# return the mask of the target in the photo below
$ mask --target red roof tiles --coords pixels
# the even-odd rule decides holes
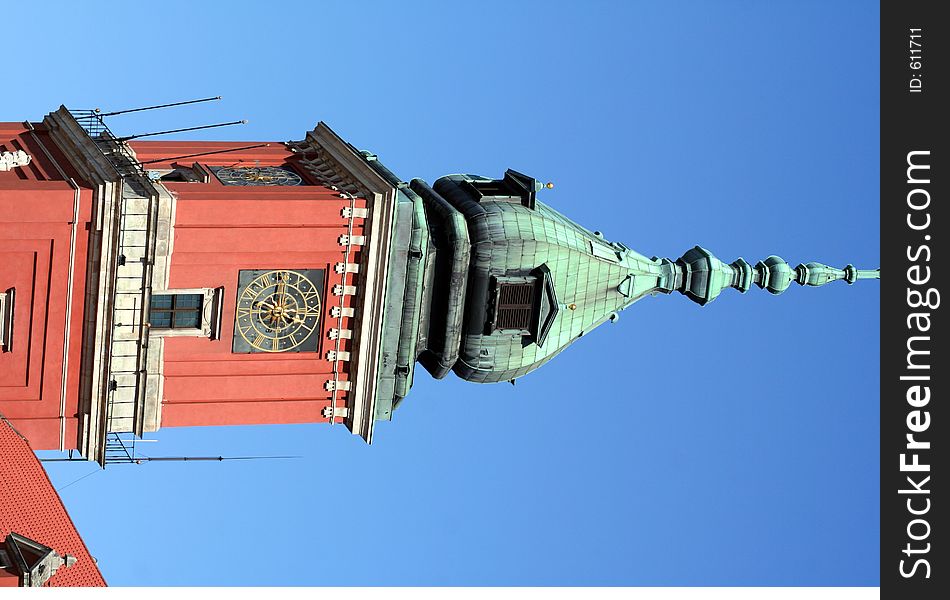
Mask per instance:
[[[107,585],[104,580],[40,462],[25,439],[20,436],[7,421],[0,415],[0,541],[12,531],[49,547],[62,555],[70,554],[78,560],[73,566],[60,568],[45,585],[59,587],[90,587]]]

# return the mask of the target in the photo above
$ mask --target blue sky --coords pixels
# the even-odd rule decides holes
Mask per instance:
[[[643,300],[517,385],[484,386],[422,375],[391,423],[379,423],[372,448],[340,427],[322,425],[163,429],[145,451],[155,455],[302,455],[293,461],[115,466],[77,482],[93,464],[50,464],[65,503],[111,585],[531,584],[541,585],[877,585],[879,580],[879,283],[791,289],[778,298],[755,288],[743,296],[731,289],[702,309],[678,294]],[[499,177],[508,166],[557,185],[541,199],[582,223],[647,255],[677,257],[697,243],[729,262],[741,255],[752,263],[774,253],[790,261],[879,266],[879,20],[876,2],[483,2],[449,6],[442,2],[124,3],[48,3],[44,12],[21,5],[5,8],[6,49],[18,48],[0,104],[4,121],[37,120],[56,107],[117,109],[216,95],[223,102],[113,119],[113,131],[123,134],[249,118],[244,128],[197,133],[191,139],[298,140],[321,119],[350,142],[373,152],[402,179],[466,172]]]

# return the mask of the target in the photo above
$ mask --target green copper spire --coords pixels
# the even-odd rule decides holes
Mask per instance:
[[[471,174],[447,175],[430,185],[419,178],[405,184],[373,158],[366,154],[369,165],[398,189],[402,211],[397,213],[397,222],[405,231],[403,247],[394,247],[392,264],[406,264],[405,269],[394,269],[386,302],[392,314],[384,341],[392,346],[395,359],[380,368],[394,379],[391,404],[377,403],[376,418],[391,419],[391,411],[409,391],[416,362],[439,380],[451,372],[468,381],[485,383],[513,381],[537,369],[603,323],[618,319],[618,313],[644,297],[676,291],[705,306],[729,286],[745,293],[754,284],[776,295],[784,292],[792,282],[814,287],[838,280],[880,279],[879,270],[859,270],[850,265],[838,270],[813,261],[793,268],[781,258],[772,255],[752,266],[741,258],[727,265],[703,247],[695,246],[678,259],[648,257],[583,226],[536,198],[544,187],[538,180],[509,169],[500,180]]]

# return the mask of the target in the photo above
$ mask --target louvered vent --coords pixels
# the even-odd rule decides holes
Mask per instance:
[[[515,284],[500,284],[496,317],[496,329],[515,330],[528,330],[531,324],[532,310],[534,302],[534,295],[535,285],[531,283],[519,283]]]

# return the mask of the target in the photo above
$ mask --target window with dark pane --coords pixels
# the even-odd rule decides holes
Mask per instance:
[[[499,287],[496,314],[495,330],[530,330],[534,301],[535,285],[532,281],[523,283],[499,283]]]
[[[196,329],[201,327],[201,311],[204,298],[203,294],[157,294],[152,296],[151,302],[149,322],[152,328],[179,329]]]

